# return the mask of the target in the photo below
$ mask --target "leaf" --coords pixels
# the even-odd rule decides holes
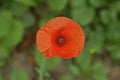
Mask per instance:
[[[24,32],[23,24],[18,20],[14,20],[13,25],[11,27],[10,31],[7,33],[10,33],[6,35],[8,36],[5,36],[2,40],[1,46],[2,45],[7,48],[9,49],[10,47],[10,49],[14,47],[22,40]]]
[[[104,67],[102,62],[100,61],[96,61],[98,62],[95,62],[92,68],[93,72],[93,79],[96,80],[107,80],[107,78],[109,71],[108,69]]]
[[[1,12],[0,10],[0,38],[6,35],[7,35],[7,34],[9,30],[13,20],[12,15],[12,13],[6,10],[2,10]]]
[[[48,21],[56,16],[56,14],[46,14],[48,15],[44,15],[39,22],[40,27],[41,26],[48,22]]]
[[[22,15],[20,19],[24,26],[27,27],[33,27],[33,26],[35,23],[35,19],[33,15],[29,12],[26,12],[26,13]]]
[[[55,11],[60,11],[64,9],[68,1],[69,0],[47,0],[47,3],[50,8]]]
[[[5,64],[5,60],[3,59],[2,61],[0,58],[0,67],[3,67]]]
[[[15,67],[14,67],[11,72],[10,75],[10,80],[30,80],[28,75],[27,75],[25,71],[24,72],[21,68]]]
[[[77,58],[75,60],[80,67],[79,67],[81,71],[82,69],[82,72],[86,72],[89,71],[89,70],[91,63],[92,58],[91,57],[88,53],[86,53],[85,49],[84,52],[82,52],[80,56]]]
[[[35,47],[35,52],[34,56],[36,64],[40,67],[40,64],[42,64],[42,57],[43,57],[37,47]]]
[[[105,24],[107,24],[111,23],[112,19],[109,13],[111,13],[107,10],[102,10],[100,13],[100,17],[101,21]]]
[[[67,75],[65,75],[61,77],[60,80],[73,80],[71,76]]]
[[[87,25],[91,23],[93,20],[95,16],[95,12],[94,9],[87,7],[83,7],[78,10],[79,9],[73,9],[71,15],[72,13],[72,18],[77,21],[81,24],[83,25]]]
[[[93,31],[89,32],[89,39],[88,43],[87,43],[90,48],[91,49],[93,50],[95,51],[93,52],[98,54],[102,52],[104,44],[105,35],[103,34],[105,34],[103,29],[101,25],[96,23],[95,27],[96,31],[94,33]],[[92,50],[88,50],[90,51]],[[92,52],[91,54],[93,54]],[[94,43],[94,44],[93,45],[93,43]]]
[[[4,80],[1,73],[0,71],[0,80]]]
[[[90,3],[93,7],[97,8],[102,7],[106,5],[106,1],[104,0],[89,0]]]
[[[87,25],[91,23],[93,20],[95,16],[95,10],[87,5],[87,0],[75,0],[77,1],[71,0],[71,9],[72,7],[71,14],[72,18],[77,21],[81,24],[83,25]]]
[[[93,42],[89,45],[91,45],[91,47],[92,48],[89,48],[94,50],[93,53],[91,51],[91,54],[94,54],[94,53],[99,54],[102,52],[103,48],[103,42],[102,41],[99,41],[95,42],[92,46],[91,44],[93,43]]]
[[[23,4],[27,6],[35,6],[37,4],[33,1],[35,0],[14,0],[17,2]]]
[[[118,17],[120,10],[120,1],[119,0],[117,1],[112,5],[111,4],[110,12],[109,12],[111,17],[114,22],[115,22],[119,21]]]
[[[119,49],[120,43],[116,43],[118,42],[114,43],[109,44],[111,43],[109,43],[107,47],[107,49],[110,53],[111,58],[119,64],[120,58],[120,53]]]
[[[9,51],[1,46],[0,47],[0,59],[8,58],[10,53],[9,52]]]
[[[120,44],[119,41],[120,39],[119,34],[120,26],[119,28],[120,23],[118,22],[112,22],[109,26],[108,31],[107,29],[106,36],[107,44],[106,48],[110,53],[111,58],[114,60],[119,64],[120,58],[120,53],[119,48]]]
[[[79,76],[81,74],[79,68],[76,66],[71,64],[70,66],[69,64],[69,67],[71,71],[74,75]]]
[[[120,45],[116,46],[118,45],[113,45],[114,47],[111,52],[110,57],[111,55],[112,59],[119,63],[120,59],[120,54],[119,47]],[[112,47],[111,46],[111,48],[112,48]]]
[[[48,69],[48,70],[55,67],[59,64],[61,63],[61,59],[59,58],[54,58],[52,59],[48,59],[46,63],[46,69]]]
[[[77,0],[73,1],[75,0],[70,0],[70,2],[72,9],[78,8],[77,9],[81,8],[85,6],[87,6],[87,0]]]
[[[120,22],[111,22],[111,24],[110,24],[108,29],[106,35],[107,40],[111,42],[111,43],[115,43],[119,42],[120,39],[119,34],[120,27],[118,26],[120,26]],[[111,38],[111,36],[112,36],[112,37]]]
[[[11,4],[13,5],[9,6],[10,10],[15,17],[19,17],[26,13],[28,11],[29,7],[25,5],[18,3],[13,3]]]

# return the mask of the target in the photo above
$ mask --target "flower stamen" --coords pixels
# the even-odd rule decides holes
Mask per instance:
[[[66,41],[65,37],[61,35],[62,36],[59,36],[56,40],[56,42],[58,46],[62,46],[65,45]]]

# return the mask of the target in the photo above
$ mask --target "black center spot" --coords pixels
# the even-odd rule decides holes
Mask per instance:
[[[56,40],[57,45],[61,46],[65,45],[66,41],[66,38],[63,36],[58,36],[58,38]]]
[[[62,44],[64,41],[64,39],[63,38],[59,38],[58,41],[58,43]]]

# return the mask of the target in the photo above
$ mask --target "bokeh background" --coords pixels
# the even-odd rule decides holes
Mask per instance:
[[[40,80],[39,77],[41,77],[40,70],[41,72],[41,67],[43,64],[42,57],[43,57],[38,50],[35,43],[35,37],[36,33],[40,26],[41,26],[49,20],[57,16],[65,16],[71,18],[81,24],[86,36],[86,40],[85,47],[83,51],[80,55],[80,56],[74,59],[70,59],[66,60],[60,58],[56,58],[48,60],[47,61],[44,67],[44,80],[120,80],[120,0],[0,0],[0,80]]]

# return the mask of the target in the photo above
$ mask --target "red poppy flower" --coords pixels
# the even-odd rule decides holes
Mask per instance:
[[[82,50],[84,46],[85,38],[84,33],[82,29],[79,24],[78,24],[74,21],[68,18],[64,17],[57,17],[51,20],[46,24],[39,29],[37,33],[36,40],[37,45],[40,51],[45,57],[50,58],[54,58],[52,57],[58,56],[62,58],[70,58],[77,57]]]

